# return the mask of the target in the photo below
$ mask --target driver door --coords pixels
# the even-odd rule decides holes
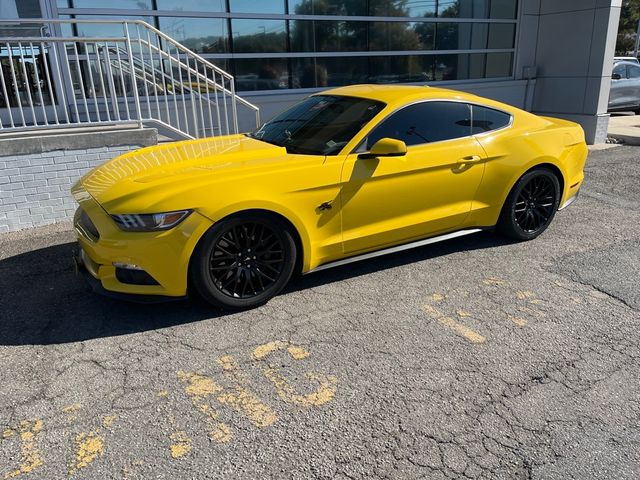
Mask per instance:
[[[408,106],[396,112],[375,127],[362,145],[347,157],[343,169],[341,183],[343,250],[346,255],[408,242],[454,229],[463,224],[470,212],[473,199],[482,178],[486,156],[481,146],[471,134],[471,109],[468,104],[457,102],[429,101]],[[380,138],[392,138],[404,141],[407,145],[407,155],[400,157],[358,158],[357,151],[366,152]]]

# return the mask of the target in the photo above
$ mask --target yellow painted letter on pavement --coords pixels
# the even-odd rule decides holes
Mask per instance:
[[[211,429],[209,433],[210,438],[220,443],[227,443],[232,437],[231,429],[224,423],[219,420],[219,413],[209,405],[207,398],[212,395],[222,394],[223,388],[212,379],[206,376],[191,372],[178,371],[177,375],[186,385],[184,390],[191,399],[193,405],[204,414]]]
[[[223,404],[232,406],[233,408],[247,416],[251,423],[258,427],[264,427],[269,426],[276,422],[277,417],[274,411],[268,406],[261,402],[259,398],[245,387],[246,380],[232,356],[226,355],[218,359],[218,363],[222,366],[225,376],[235,384],[234,388],[230,392],[224,391],[217,397],[218,401]]]
[[[332,375],[328,375],[311,371],[306,373],[305,377],[310,381],[318,384],[318,388],[312,393],[303,394],[296,391],[291,385],[288,379],[272,364],[268,364],[263,372],[266,378],[273,383],[280,398],[286,402],[299,406],[306,407],[319,406],[328,402],[334,398],[337,387],[337,378]],[[308,358],[310,354],[306,349],[286,342],[275,341],[260,346],[255,349],[253,353],[254,360],[266,362],[267,357],[276,352],[286,350],[289,355],[295,360],[300,360]]]
[[[20,423],[19,427],[8,429],[3,432],[2,439],[9,439],[18,433],[21,447],[21,463],[14,469],[6,473],[2,476],[3,480],[14,478],[24,474],[29,474],[44,464],[39,450],[36,445],[36,438],[41,431],[43,426],[42,420],[27,420]]]

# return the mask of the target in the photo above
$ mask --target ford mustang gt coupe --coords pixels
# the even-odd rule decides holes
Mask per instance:
[[[359,85],[339,88],[312,95],[251,133],[165,144],[142,149],[119,156],[87,173],[71,190],[79,205],[74,222],[80,246],[78,258],[101,292],[182,298],[193,290],[212,303],[230,310],[258,306],[278,294],[294,275],[489,229],[518,240],[532,240],[546,230],[557,211],[575,201],[582,183],[587,151],[582,127],[568,121],[537,116],[506,104],[460,92],[422,86]]]

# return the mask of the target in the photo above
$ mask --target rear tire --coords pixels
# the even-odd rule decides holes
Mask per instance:
[[[545,167],[540,167],[525,173],[513,187],[504,204],[496,227],[497,231],[503,235],[518,240],[531,240],[537,237],[545,231],[553,219],[558,208],[560,200],[560,183],[555,173]]]
[[[190,273],[192,284],[200,295],[211,304],[226,309],[237,310],[253,308],[265,303],[276,295],[285,287],[292,275],[296,264],[297,251],[293,233],[288,225],[278,217],[266,214],[248,212],[232,216],[218,222],[203,236],[192,256]]]

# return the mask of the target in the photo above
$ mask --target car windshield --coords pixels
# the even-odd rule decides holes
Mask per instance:
[[[371,119],[385,107],[384,103],[368,99],[344,96],[322,95],[316,95],[308,98],[266,123],[253,133],[246,134],[250,137],[276,145],[285,147],[289,153],[295,153],[319,155],[336,155]]]

